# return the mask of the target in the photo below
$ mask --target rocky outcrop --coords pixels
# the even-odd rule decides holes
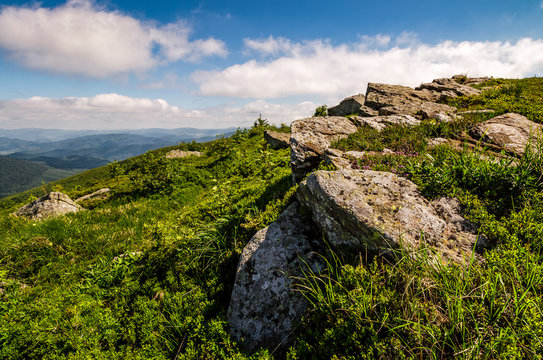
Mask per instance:
[[[395,125],[412,126],[420,124],[420,120],[410,115],[392,115],[390,116],[361,117],[352,117],[351,120],[355,122],[359,126],[368,126],[380,131],[391,125]]]
[[[366,97],[365,105],[375,109],[380,109],[386,107],[405,105],[413,103],[434,102],[440,98],[438,93],[426,90],[416,90],[407,86],[372,83],[368,83]]]
[[[537,136],[541,134],[542,129],[542,125],[532,122],[522,115],[514,113],[508,113],[496,117],[477,125],[470,130],[470,135],[476,139],[481,139],[485,142],[491,143],[517,155],[523,155],[526,145],[531,141],[535,140]]]
[[[366,105],[378,111],[380,116],[393,115],[409,115],[416,116],[423,119],[428,118],[435,118],[448,121],[453,117],[456,112],[456,108],[443,104],[436,103],[442,95],[437,91],[425,89],[417,90],[405,86],[370,83],[369,82],[366,95]]]
[[[340,140],[357,131],[357,127],[348,119],[344,117],[313,117],[294,121],[291,126],[291,136],[290,140],[291,154],[291,165],[294,182],[300,181],[307,173],[315,168],[323,158],[325,150],[329,148],[332,142]]]
[[[204,154],[198,151],[186,151],[175,149],[177,150],[172,150],[166,154],[166,158],[170,159],[177,158],[183,158],[193,156],[201,156]]]
[[[474,84],[479,82],[474,81],[470,81],[469,78],[465,78],[457,76],[452,78],[445,78],[435,79],[430,83],[424,83],[415,89],[420,90],[428,90],[437,92],[442,93],[440,97],[442,100],[446,97],[450,97],[467,96],[477,95],[481,93],[479,90],[467,85],[468,84]],[[463,81],[462,83],[459,81]]]
[[[274,349],[278,346],[287,346],[288,336],[308,305],[301,293],[292,289],[292,276],[302,276],[302,271],[307,265],[312,266],[314,271],[318,271],[319,263],[312,251],[316,248],[312,241],[317,238],[313,232],[311,222],[301,216],[298,203],[293,203],[269,226],[257,232],[244,249],[239,262],[234,287],[228,312],[231,333],[238,340],[242,340],[245,348],[252,350],[262,347]]]
[[[266,130],[264,133],[264,138],[265,140],[272,149],[275,149],[288,148],[290,143],[290,134],[288,133],[279,132],[270,130]]]
[[[315,223],[322,229],[331,245],[342,251],[352,252],[366,250],[385,251],[396,248],[401,244],[409,251],[415,251],[425,244],[435,249],[444,262],[462,263],[471,256],[477,237],[459,222],[448,222],[420,193],[415,184],[408,180],[391,173],[366,170],[342,170],[335,171],[316,171],[300,184],[297,195],[300,202],[310,208]]]
[[[88,201],[101,200],[105,199],[109,197],[110,189],[108,188],[102,188],[90,194],[85,195],[80,197],[75,200],[75,202]]]
[[[19,208],[15,215],[25,217],[32,219],[39,219],[56,216],[81,210],[82,208],[68,197],[67,195],[59,192],[52,192],[34,201]]]
[[[328,108],[328,116],[339,116],[354,115],[358,115],[360,109],[364,106],[365,98],[363,94],[358,94],[346,98],[340,102],[340,104],[336,106]]]

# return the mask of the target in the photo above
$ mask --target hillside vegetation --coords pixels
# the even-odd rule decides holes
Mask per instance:
[[[478,225],[491,246],[468,266],[430,264],[425,250],[418,256],[402,256],[398,261],[368,253],[342,258],[329,249],[321,254],[327,266],[320,274],[307,270],[295,287],[309,300],[310,310],[294,330],[292,345],[283,353],[269,348],[248,354],[229,335],[226,314],[240,252],[256,231],[273,222],[292,200],[297,186],[292,186],[289,149],[271,150],[264,141],[263,131],[272,127],[260,119],[250,128],[205,144],[189,143],[174,148],[202,151],[205,156],[166,160],[164,153],[172,148],[161,149],[47,185],[47,190],[58,189],[75,198],[103,187],[112,188],[111,198],[81,204],[89,210],[37,222],[10,215],[20,206],[42,194],[44,189],[36,189],[0,200],[0,358],[20,359],[41,358],[146,359],[271,358],[306,359],[313,358],[370,359],[389,358],[540,359],[543,355],[543,178],[543,142],[539,140],[520,157],[512,158],[478,144],[465,142],[460,146],[428,146],[428,138],[441,137],[463,141],[470,126],[511,110],[543,124],[543,78],[515,80],[494,79],[477,87],[488,88],[480,96],[451,99],[448,103],[462,110],[490,109],[494,112],[464,114],[463,118],[446,124],[429,119],[414,127],[391,126],[380,133],[365,127],[335,145],[342,150],[393,150],[395,154],[369,155],[352,163],[354,167],[394,172],[415,182],[428,199],[449,195],[460,199],[465,217]]]

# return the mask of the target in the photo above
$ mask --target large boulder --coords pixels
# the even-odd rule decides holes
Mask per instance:
[[[311,266],[313,271],[319,271],[318,257],[311,251],[315,248],[314,239],[318,239],[311,226],[311,221],[303,218],[299,211],[299,204],[293,203],[269,226],[257,232],[243,250],[238,267],[230,304],[227,315],[231,333],[247,350],[254,350],[260,347],[274,348],[288,345],[288,336],[307,307],[307,302],[301,293],[293,289],[293,277],[303,276],[302,270],[308,270],[307,266]]]
[[[290,143],[290,134],[288,133],[274,131],[270,130],[266,130],[264,133],[264,138],[271,148],[274,149],[288,148]]]
[[[439,211],[420,194],[415,184],[408,180],[391,173],[366,170],[353,170],[344,169],[336,171],[316,171],[300,184],[297,195],[299,201],[310,208],[314,221],[322,229],[331,245],[339,251],[352,252],[368,250],[385,251],[396,248],[401,244],[407,251],[417,251],[423,243],[435,249],[442,261],[462,263],[469,259],[477,239],[474,229],[467,221],[460,221],[454,212],[459,207],[449,206],[447,215],[452,221],[442,214],[446,211]]]
[[[365,105],[378,110],[380,116],[397,115],[409,115],[424,119],[431,118],[447,121],[451,120],[457,110],[454,107],[443,104],[436,103],[439,99],[441,95],[439,92],[427,89],[417,90],[405,86],[368,83]]]
[[[526,145],[531,141],[535,141],[536,137],[541,135],[542,125],[533,122],[529,120],[524,116],[514,113],[508,113],[493,118],[475,126],[470,130],[470,135],[476,139],[481,139],[486,142],[496,145],[510,152],[520,155],[524,154]]]
[[[425,89],[428,90],[443,93],[445,93],[445,97],[469,96],[481,94],[481,91],[465,84],[470,83],[477,83],[476,81],[470,82],[466,78],[463,84],[459,82],[464,79],[459,77],[454,78],[445,78],[435,79],[430,83],[424,83],[415,89],[421,90]]]
[[[323,158],[325,150],[329,148],[332,143],[346,137],[351,134],[357,131],[357,127],[346,117],[312,117],[294,121],[291,125],[291,136],[290,140],[291,154],[291,164],[293,179],[296,182],[301,180],[307,173],[315,168]]]
[[[427,90],[416,90],[407,86],[372,83],[368,83],[366,97],[365,105],[375,109],[380,109],[386,107],[400,106],[414,103],[431,102],[437,101],[439,98],[439,94],[435,92]]]
[[[32,219],[39,219],[56,216],[81,210],[82,208],[68,197],[66,194],[58,192],[52,192],[34,201],[19,208],[15,215],[25,217]]]
[[[365,98],[363,94],[358,94],[347,98],[341,101],[339,105],[332,107],[328,108],[328,116],[336,116],[357,115],[363,106],[364,106]]]

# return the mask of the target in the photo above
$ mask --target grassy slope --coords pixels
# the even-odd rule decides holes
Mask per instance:
[[[57,182],[72,197],[106,186],[114,188],[113,198],[86,206],[91,210],[36,223],[8,215],[31,196],[31,191],[0,202],[0,344],[0,357],[23,358],[221,358],[270,357],[265,351],[244,355],[228,335],[225,315],[239,253],[254,232],[274,220],[292,196],[288,150],[273,151],[263,146],[262,126],[213,143],[184,145],[186,149],[203,150],[205,157],[168,161],[160,156],[166,149]],[[299,280],[312,306],[295,333],[287,358],[472,358],[540,358],[543,350],[540,339],[543,335],[543,268],[541,264],[543,245],[542,159],[530,152],[513,165],[483,149],[457,151],[444,146],[429,150],[424,138],[437,136],[459,138],[470,125],[493,115],[472,115],[449,125],[427,121],[413,129],[393,128],[381,134],[355,135],[339,145],[346,149],[367,149],[392,148],[401,154],[364,158],[354,166],[398,172],[416,182],[428,198],[454,194],[462,202],[465,215],[480,226],[492,245],[483,255],[484,261],[465,268],[428,266],[422,250],[420,258],[404,257],[394,264],[379,258],[338,259],[332,252],[325,254],[330,266],[321,274],[310,274]],[[516,109],[540,122],[537,98],[543,89],[543,79],[494,80],[502,86],[475,99],[457,99],[454,103],[463,108],[493,108],[499,113]]]
[[[210,143],[184,146],[204,151],[206,156],[199,158],[164,160],[165,149],[120,163],[111,171],[123,174],[111,179],[107,170],[99,169],[57,182],[71,197],[107,184],[115,190],[111,200],[86,205],[91,210],[36,223],[9,215],[30,193],[9,199],[0,215],[0,260],[2,268],[0,275],[0,319],[0,358],[48,358],[89,356],[95,358],[173,358],[178,352],[186,357],[215,356],[230,358],[239,352],[226,331],[225,314],[239,252],[255,231],[270,222],[286,204],[285,195],[291,186],[288,150],[273,151],[265,148],[261,128]]]

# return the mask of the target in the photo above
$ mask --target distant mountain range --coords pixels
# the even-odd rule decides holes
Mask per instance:
[[[149,129],[110,131],[86,130],[35,129],[0,129],[0,197],[31,188],[42,183],[59,179],[77,172],[101,166],[115,160],[123,160],[143,153],[147,151],[184,142],[196,141],[201,142],[213,140],[218,134],[228,136],[235,132],[236,128],[220,129],[200,129],[188,128],[166,129],[153,128]]]

